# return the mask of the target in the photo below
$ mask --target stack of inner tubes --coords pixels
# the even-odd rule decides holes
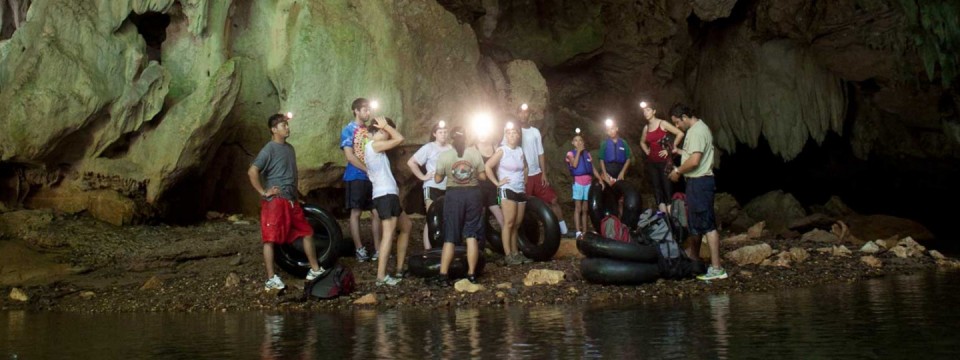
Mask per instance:
[[[620,285],[633,285],[653,282],[660,278],[658,249],[654,246],[642,245],[633,240],[626,242],[605,238],[595,233],[585,233],[583,239],[577,241],[578,250],[586,256],[581,262],[581,271],[583,278],[592,283]],[[643,208],[639,190],[635,185],[625,181],[620,181],[601,190],[599,183],[595,181],[591,187],[588,197],[588,214],[595,229],[601,229],[601,220],[607,215],[617,216],[624,225],[635,231]],[[623,202],[621,213],[620,202],[621,197]]]
[[[559,220],[546,203],[537,198],[529,197],[525,206],[524,219],[520,226],[518,237],[518,247],[525,256],[535,261],[548,261],[554,256],[559,248],[561,237],[559,226]],[[433,202],[427,214],[428,238],[433,248],[440,248],[443,244],[442,224],[443,202],[444,198],[442,196]],[[504,253],[499,228],[492,225],[496,222],[492,215],[486,213],[485,245],[493,251],[502,254]]]
[[[408,256],[407,261],[407,268],[410,274],[419,277],[428,278],[436,276],[440,274],[441,247],[435,247],[421,254]],[[469,269],[466,255],[467,251],[465,246],[456,246],[454,249],[454,256],[448,271],[449,278],[461,278],[466,277]],[[485,266],[485,260],[481,250],[478,259],[474,275],[479,276],[481,275]]]
[[[318,206],[308,204],[303,206],[303,211],[306,219],[314,231],[313,240],[319,266],[329,269],[336,263],[341,253],[340,247],[344,244],[341,230],[337,222],[330,213]],[[274,257],[275,261],[280,268],[290,274],[299,277],[305,276],[310,268],[303,246],[303,238],[298,238],[290,244],[275,246]]]

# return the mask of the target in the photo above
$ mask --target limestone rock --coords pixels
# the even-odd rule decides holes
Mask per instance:
[[[790,251],[793,261],[797,264],[803,263],[810,256],[808,252],[804,249],[799,247],[792,247]]]
[[[14,287],[16,288],[12,288],[9,294],[9,298],[12,300],[20,302],[27,302],[29,299],[29,297],[22,289]]]
[[[721,243],[729,245],[740,245],[753,242],[756,238],[752,238],[747,234],[737,234],[732,236],[722,239]]]
[[[802,235],[801,240],[803,241],[816,243],[820,244],[824,243],[829,244],[834,244],[839,243],[840,239],[835,235],[829,232],[818,229],[814,229]]]
[[[54,218],[53,212],[48,210],[19,210],[0,214],[0,233],[14,234],[24,232],[36,230],[41,228],[53,222]]]
[[[507,109],[519,109],[523,103],[528,104],[529,108],[531,121],[538,121],[543,119],[547,104],[549,91],[545,80],[534,62],[527,60],[515,60],[508,63],[505,70],[505,75],[510,86],[510,95],[508,99],[508,105]],[[540,124],[540,128],[553,128],[544,126],[547,124]]]
[[[542,284],[555,285],[561,282],[565,279],[565,274],[563,271],[544,269],[532,269],[527,274],[523,281],[525,286],[532,286]]]
[[[722,18],[728,17],[738,0],[693,0],[692,3],[694,12],[698,18],[707,22]]]
[[[478,284],[472,284],[469,280],[465,279],[460,279],[462,280],[457,281],[454,285],[455,290],[459,292],[465,292],[474,293],[478,291],[481,291],[485,289],[482,285]]]
[[[374,305],[378,304],[379,299],[376,293],[369,293],[357,299],[352,303],[355,305]]]
[[[902,246],[913,249],[918,252],[922,252],[926,251],[926,248],[918,243],[909,236],[902,239],[898,242],[898,246]]]
[[[814,229],[825,229],[823,230],[831,229],[831,227],[837,220],[824,214],[816,213],[802,218],[792,220],[788,224],[788,229],[804,233]]]
[[[882,263],[883,264],[881,260],[871,255],[866,255],[868,256],[863,256],[860,258],[863,263],[869,266],[874,268],[878,268],[882,267]]]
[[[829,200],[822,206],[827,215],[838,217],[843,217],[855,214],[855,212],[851,209],[837,196],[831,196]]]
[[[867,242],[867,243],[862,246],[864,247],[861,247],[860,251],[865,253],[872,254],[876,253],[880,251],[880,247],[874,242]]]
[[[153,276],[147,280],[140,288],[140,290],[155,290],[161,288],[163,284],[162,280],[160,280],[157,276]]]
[[[496,285],[496,288],[499,289],[509,289],[513,288],[512,283],[506,282],[505,283],[501,283]]]
[[[896,236],[898,239],[904,237],[909,236],[919,242],[923,242],[933,240],[934,236],[926,227],[919,223],[912,220],[885,215],[859,215],[846,217],[845,222],[849,227],[852,234],[862,239],[884,239]]]
[[[714,208],[716,213],[717,221],[724,226],[731,226],[735,224],[739,218],[743,217],[744,214],[740,205],[737,201],[735,197],[728,193],[717,193],[715,196]],[[736,228],[739,226],[733,226],[735,231],[739,231],[742,229]],[[749,225],[753,225],[752,221]]]
[[[929,253],[930,256],[936,260],[945,260],[946,258],[943,254],[936,250],[930,250]]]
[[[874,241],[875,244],[882,249],[888,249],[890,246],[886,240],[880,239],[878,239]]]
[[[569,62],[579,55],[594,52],[604,44],[604,20],[602,16],[603,5],[597,2],[548,0],[541,3],[527,2],[499,2],[497,23],[490,40],[510,53],[512,58],[529,59],[548,67],[554,67]],[[536,14],[537,21],[531,21],[532,14]]]
[[[755,224],[749,228],[747,232],[747,236],[751,239],[757,239],[764,235],[763,233],[766,223],[762,221]]]
[[[951,259],[945,259],[943,260],[937,260],[937,264],[940,269],[949,270],[960,270],[960,261],[955,260]]]
[[[239,285],[241,281],[241,280],[238,274],[234,272],[231,272],[226,278],[225,282],[225,286],[228,287],[235,287]]]
[[[776,258],[777,258],[773,263],[774,266],[790,268],[793,261],[792,253],[787,251],[777,253]]]
[[[838,245],[840,246],[833,246],[832,251],[832,256],[839,257],[846,257],[851,255],[852,253],[847,247],[843,245]]]
[[[769,244],[764,243],[762,244],[742,247],[736,250],[729,252],[724,255],[724,258],[735,263],[740,266],[755,264],[760,264],[765,259],[772,255],[772,249]]]
[[[752,218],[764,220],[767,226],[772,232],[777,233],[787,230],[787,225],[792,221],[806,216],[806,213],[801,204],[790,194],[778,190],[769,192],[754,199],[747,204],[744,209]]]

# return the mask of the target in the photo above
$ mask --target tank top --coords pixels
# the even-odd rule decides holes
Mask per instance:
[[[660,151],[665,149],[661,145],[661,141],[667,136],[667,132],[660,127],[658,122],[658,125],[653,131],[647,131],[645,141],[650,149],[650,151],[647,155],[647,160],[651,162],[662,163],[670,160],[670,156],[664,157],[659,156]]]
[[[364,148],[367,170],[367,174],[372,184],[372,198],[376,198],[390,194],[398,194],[399,190],[395,179],[392,173],[390,162],[388,156],[383,152],[375,152],[373,149],[373,140],[366,144]]]
[[[511,190],[518,193],[524,193],[524,183],[525,179],[523,174],[524,162],[524,154],[523,149],[519,146],[513,149],[506,146],[499,147],[503,150],[503,155],[498,164],[497,175],[498,179],[508,178],[509,182],[499,187],[501,188]]]

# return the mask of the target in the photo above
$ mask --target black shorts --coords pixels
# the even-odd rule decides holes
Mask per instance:
[[[498,199],[498,193],[496,185],[489,181],[483,181],[480,183],[480,187],[482,195],[483,206],[486,207],[495,206],[499,205]]]
[[[376,209],[381,220],[399,216],[403,211],[400,205],[400,201],[398,195],[394,194],[388,194],[375,198],[372,200],[374,208]]]
[[[482,203],[482,195],[479,187],[455,187],[447,189],[445,197],[443,212],[443,219],[444,241],[448,243],[459,244],[466,238],[474,238],[479,242],[484,240],[484,207]]]
[[[345,209],[351,209],[370,210],[373,208],[372,199],[372,183],[368,180],[352,180],[345,183]]]
[[[499,188],[499,199],[504,201],[504,199],[520,203],[525,203],[528,199],[526,194],[522,192],[515,192],[515,191],[503,188]]]

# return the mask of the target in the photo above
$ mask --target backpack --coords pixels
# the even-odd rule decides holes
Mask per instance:
[[[629,228],[624,224],[620,220],[616,215],[607,215],[600,221],[601,235],[606,238],[623,242],[629,242],[631,238]]]
[[[675,220],[677,228],[675,232],[676,238],[681,241],[687,237],[687,229],[689,228],[688,219],[688,210],[686,207],[685,194],[677,192],[673,195],[671,205],[671,217]]]
[[[343,266],[338,263],[326,272],[319,278],[307,283],[304,290],[304,298],[311,297],[322,299],[331,299],[343,295],[348,295],[354,290],[355,284],[354,276],[351,270]]]
[[[676,219],[669,215],[661,212],[654,212],[649,209],[640,215],[640,220],[638,224],[638,232],[640,236],[640,242],[645,245],[654,246],[658,249],[658,266],[662,277],[669,279],[685,279],[704,272],[703,264],[689,258],[681,247],[680,238],[681,227]]]

